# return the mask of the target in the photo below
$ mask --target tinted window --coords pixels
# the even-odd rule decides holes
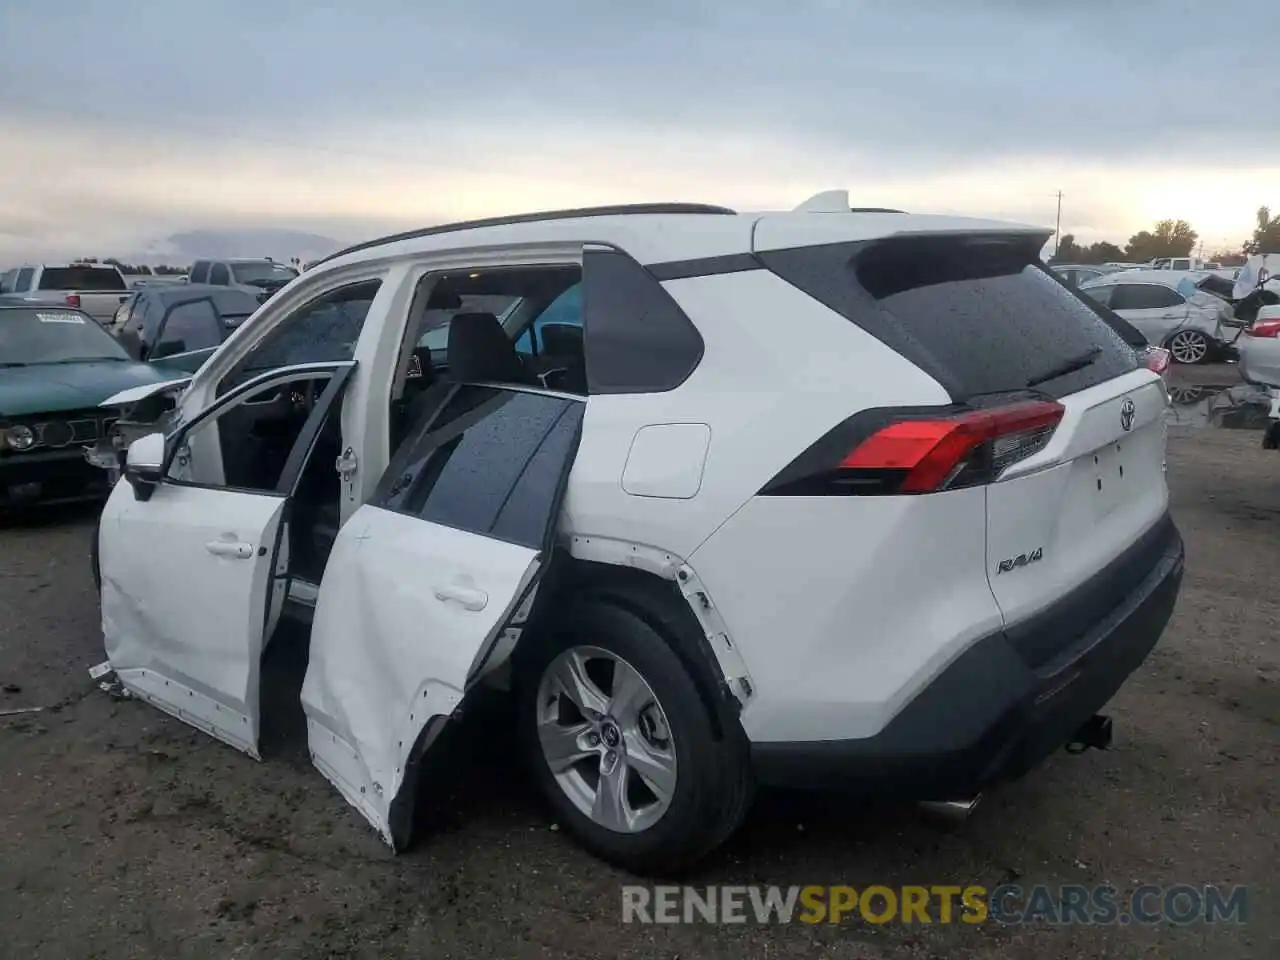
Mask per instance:
[[[581,282],[563,292],[539,314],[532,324],[516,341],[516,351],[526,354],[545,351],[543,328],[549,325],[578,327],[582,327]],[[534,349],[535,337],[538,349]]]
[[[181,347],[179,352],[197,350],[219,345],[222,339],[218,316],[210,300],[201,300],[178,305],[170,309],[167,318],[163,323],[156,347],[171,344]]]
[[[584,256],[581,308],[585,330],[585,353],[589,394],[660,392],[673,389],[686,380],[702,359],[703,341],[697,329],[662,285],[646,270],[625,254],[611,251],[588,251]]]
[[[231,271],[237,283],[246,284],[253,284],[265,282],[283,285],[298,276],[297,271],[286,265],[269,261],[238,263],[231,266]]]
[[[1100,305],[1107,306],[1109,305],[1114,286],[1110,285],[1103,285],[1101,286],[1091,287],[1081,290],[1081,293]]]
[[[542,549],[555,521],[566,478],[576,448],[583,403],[553,396],[480,387],[459,386],[426,432],[406,442],[394,456],[373,503],[436,523]]]
[[[40,290],[126,291],[128,288],[122,276],[115,268],[86,265],[78,265],[67,267],[46,267],[41,274],[39,284]]]
[[[203,283],[207,282],[209,270],[209,264],[205,261],[197,261],[192,267],[188,279],[190,283]]]
[[[34,268],[21,268],[18,272],[15,290],[17,291],[24,292],[28,290],[32,281],[34,273]]]
[[[1037,389],[1055,396],[1076,392],[1136,368],[1133,352],[1097,312],[1050,274],[1039,261],[1041,237],[1007,238],[947,236],[899,238],[760,253],[764,266],[867,331],[937,379],[958,403],[972,396],[1019,391],[1051,369],[1086,356],[1098,346],[1102,351],[1084,369],[1038,384]]]
[[[227,266],[221,263],[213,264],[210,270],[208,282],[213,285],[227,286],[230,282],[230,273]]]
[[[309,362],[338,362],[352,359],[366,316],[381,284],[379,279],[341,288],[307,304],[281,324],[241,361],[236,371],[219,386],[222,392],[254,375],[280,367]]]
[[[1183,297],[1174,290],[1163,286],[1152,284],[1117,284],[1114,289],[1110,304],[1113,310],[1157,309],[1178,306],[1185,302]]]

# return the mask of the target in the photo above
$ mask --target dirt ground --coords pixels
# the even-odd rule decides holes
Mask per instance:
[[[620,886],[630,880],[579,851],[549,820],[520,770],[501,710],[468,720],[430,780],[423,835],[413,851],[395,858],[309,764],[296,699],[299,637],[283,637],[268,659],[263,763],[257,763],[136,701],[115,701],[94,687],[85,671],[104,657],[87,553],[93,510],[67,511],[0,531],[0,710],[43,705],[43,713],[0,719],[0,955],[24,958],[259,957],[753,957],[901,958],[1280,957],[1280,602],[1274,589],[1280,565],[1280,454],[1261,450],[1257,430],[1207,427],[1171,431],[1169,469],[1174,513],[1188,544],[1188,574],[1174,618],[1156,651],[1111,704],[1117,739],[1112,751],[1056,756],[1027,779],[989,794],[967,823],[946,828],[911,810],[857,808],[835,796],[761,796],[744,828],[692,881],[698,884],[1065,884],[1245,884],[1251,886],[1247,924],[1003,928],[999,925],[623,925]],[[1206,373],[1208,383],[1233,383],[1230,367]]]

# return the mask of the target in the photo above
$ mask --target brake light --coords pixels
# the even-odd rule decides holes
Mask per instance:
[[[760,492],[770,495],[855,495],[924,494],[993,482],[1006,468],[1044,449],[1066,410],[1054,401],[1026,401],[988,409],[956,411],[870,411],[846,422],[803,454]],[[837,461],[825,459],[842,435],[862,435]],[[867,434],[857,422],[867,416],[883,421],[887,413],[889,422]]]
[[[1243,331],[1245,335],[1252,337],[1263,338],[1275,338],[1280,335],[1280,319],[1270,319],[1256,322],[1251,326],[1247,328]]]
[[[66,296],[65,301],[67,307],[78,309],[81,307],[81,299],[79,295],[75,293],[71,293]]]
[[[1142,357],[1143,363],[1146,368],[1162,376],[1168,369],[1171,362],[1171,354],[1167,349],[1156,347],[1148,347]]]

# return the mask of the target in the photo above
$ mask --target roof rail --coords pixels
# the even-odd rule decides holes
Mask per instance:
[[[880,213],[903,214],[905,211],[893,208],[873,207],[859,207],[857,208],[850,208],[850,212],[857,213]]]
[[[314,262],[313,267],[352,253],[396,242],[479,228],[558,220],[623,215],[662,214],[689,214],[736,215],[737,211],[723,206],[694,203],[666,202],[602,206],[566,209],[487,218],[449,223],[394,234],[353,245]]]

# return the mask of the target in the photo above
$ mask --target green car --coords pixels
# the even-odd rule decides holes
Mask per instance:
[[[37,503],[52,504],[104,498],[110,489],[110,474],[86,460],[85,449],[107,438],[117,413],[99,405],[118,392],[138,386],[169,381],[183,375],[183,370],[132,360],[120,343],[85,313],[57,305],[0,304],[0,509]]]

